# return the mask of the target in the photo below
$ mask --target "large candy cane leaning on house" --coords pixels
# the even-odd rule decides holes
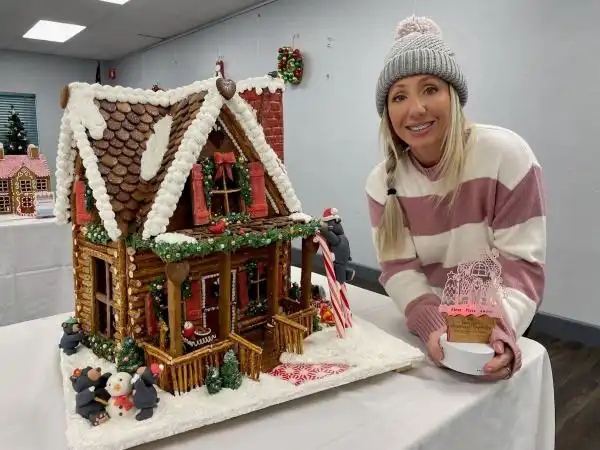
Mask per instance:
[[[336,328],[339,337],[344,337],[345,333],[345,328],[351,327],[351,314],[349,304],[347,300],[345,287],[340,287],[335,274],[332,255],[327,243],[322,235],[318,232],[313,239],[319,246],[322,251],[327,280],[328,282]]]

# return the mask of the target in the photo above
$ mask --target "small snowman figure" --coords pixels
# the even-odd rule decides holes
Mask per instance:
[[[106,387],[107,392],[111,395],[106,410],[111,418],[119,418],[132,415],[135,410],[134,407],[132,395],[133,388],[132,383],[132,375],[125,372],[119,372],[109,377]]]

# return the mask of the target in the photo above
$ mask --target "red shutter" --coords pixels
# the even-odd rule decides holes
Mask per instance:
[[[92,220],[92,216],[90,212],[86,210],[85,187],[85,183],[81,180],[79,180],[74,183],[75,194],[76,198],[76,223],[79,225],[84,225],[88,223]]]
[[[146,295],[146,321],[147,335],[152,336],[158,333],[159,329],[157,319],[154,311],[153,298],[151,294]]]
[[[203,225],[208,223],[210,214],[208,210],[206,202],[203,178],[204,176],[201,164],[194,164],[192,168],[192,187],[193,207],[194,225]]]
[[[243,310],[247,306],[249,302],[248,291],[247,276],[247,272],[244,270],[240,270],[237,275],[238,293],[239,305],[239,309]]]
[[[186,302],[186,320],[192,321],[199,320],[202,316],[201,296],[200,281],[190,281],[191,289],[191,297]]]
[[[252,194],[252,203],[248,208],[248,213],[252,218],[265,217],[268,215],[268,206],[266,200],[264,166],[259,162],[250,162],[248,164]]]

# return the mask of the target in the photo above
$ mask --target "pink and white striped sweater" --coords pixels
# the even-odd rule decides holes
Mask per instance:
[[[424,168],[412,157],[402,158],[398,166],[396,180],[397,197],[403,208],[407,230],[404,250],[385,260],[378,256],[382,271],[380,281],[387,293],[406,317],[409,329],[425,342],[431,332],[446,325],[438,309],[441,293],[450,270],[455,270],[459,263],[478,259],[483,246],[496,247],[499,251],[507,297],[503,305],[505,318],[495,330],[492,339],[500,339],[510,346],[515,354],[513,373],[521,367],[521,356],[516,341],[528,327],[542,300],[545,279],[546,229],[545,204],[540,167],[529,145],[514,132],[496,126],[475,125],[476,140],[467,159],[462,182],[453,207],[448,209],[444,200],[439,207],[435,208],[436,168]],[[366,189],[373,232],[379,224],[387,194],[384,162],[373,169],[367,180]]]

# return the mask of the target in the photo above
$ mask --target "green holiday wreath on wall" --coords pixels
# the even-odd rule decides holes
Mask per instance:
[[[289,46],[278,48],[278,71],[281,75],[284,81],[293,84],[301,84],[303,73],[303,66],[304,64],[302,55],[299,49],[294,49]]]

